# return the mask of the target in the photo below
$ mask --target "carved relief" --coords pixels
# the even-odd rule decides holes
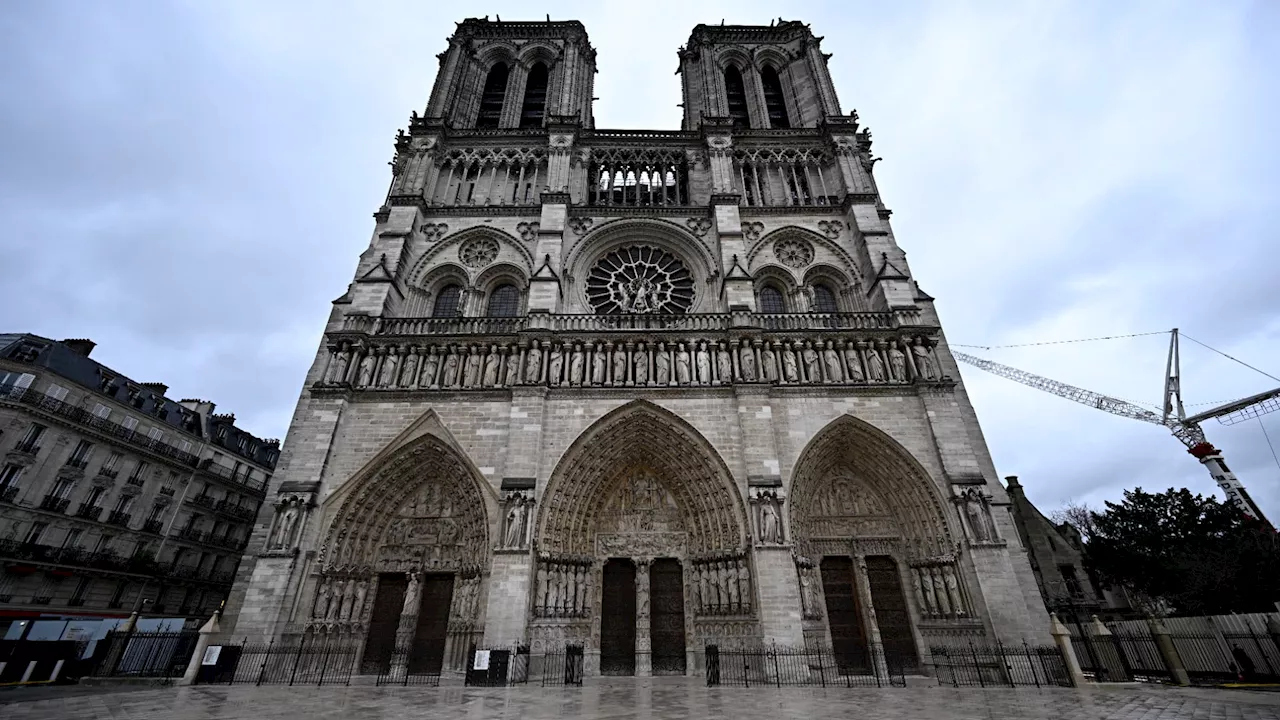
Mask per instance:
[[[784,237],[775,243],[773,249],[774,254],[781,263],[789,267],[798,269],[806,267],[813,262],[814,252],[812,245],[800,237]]]
[[[314,504],[312,493],[287,493],[279,496],[274,504],[275,512],[265,548],[266,552],[292,552],[296,547],[301,534],[301,530]]]
[[[530,242],[537,238],[540,226],[538,222],[522,222],[517,225],[517,231],[523,241]]]
[[[748,243],[753,243],[759,240],[764,230],[764,223],[756,222],[745,222],[741,224],[743,235]]]
[[[497,257],[499,250],[498,241],[493,238],[485,236],[476,236],[462,243],[459,248],[459,260],[469,268],[481,268],[491,263]]]
[[[528,547],[528,532],[534,503],[534,499],[531,492],[525,491],[509,491],[504,494],[503,505],[504,510],[501,549],[523,549]]]

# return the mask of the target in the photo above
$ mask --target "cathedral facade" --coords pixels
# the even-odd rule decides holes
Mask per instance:
[[[840,108],[818,37],[798,21],[765,26],[698,26],[678,53],[684,114],[681,130],[597,130],[591,110],[596,53],[578,22],[498,22],[470,19],[451,36],[425,110],[396,139],[391,186],[351,285],[336,302],[304,386],[253,542],[258,556],[243,564],[222,625],[234,638],[336,633],[361,645],[360,672],[385,672],[396,648],[412,652],[419,667],[456,669],[469,647],[531,646],[533,654],[582,646],[588,674],[694,673],[705,646],[825,646],[855,665],[893,661],[923,669],[931,644],[1047,639],[1048,619],[987,448],[929,298],[914,282],[874,180],[870,133]]]

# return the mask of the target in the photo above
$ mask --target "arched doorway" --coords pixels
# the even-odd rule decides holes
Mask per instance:
[[[938,494],[926,472],[905,449],[882,432],[864,422],[847,415],[830,423],[812,439],[798,460],[791,486],[791,520],[802,592],[805,633],[809,642],[830,645],[843,671],[860,672],[887,660],[911,668],[918,666],[921,649],[918,622],[939,618],[942,607],[950,618],[969,617],[971,605],[956,563],[956,552]]]
[[[537,533],[538,553],[529,632],[536,651],[566,643],[581,643],[586,647],[587,671],[609,674],[682,674],[693,671],[692,651],[706,643],[733,644],[759,635],[743,505],[724,462],[706,440],[685,421],[651,403],[637,400],[606,415],[585,431],[566,452],[553,473],[541,501]]]
[[[468,462],[440,437],[428,434],[406,443],[351,482],[332,502],[340,503],[320,551],[319,566],[309,631],[345,634],[362,643],[360,672],[377,675],[394,670],[425,673],[462,669],[468,645],[481,637],[481,584],[488,563],[489,527],[486,497]]]

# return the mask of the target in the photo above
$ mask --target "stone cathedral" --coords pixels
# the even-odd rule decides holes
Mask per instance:
[[[592,112],[596,52],[579,22],[501,22],[468,18],[449,39],[427,104],[396,137],[391,185],[351,284],[336,301],[298,403],[261,519],[222,624],[230,636],[339,635],[360,646],[359,672],[385,673],[396,648],[410,649],[414,668],[458,669],[469,647],[529,646],[534,655],[581,646],[587,674],[694,674],[705,646],[822,645],[855,666],[895,661],[925,671],[931,644],[1047,639],[1048,618],[977,420],[939,326],[932,299],[915,284],[875,181],[871,134],[839,104],[820,39],[799,21],[762,26],[697,26],[678,54],[683,114],[680,130],[598,130]]]

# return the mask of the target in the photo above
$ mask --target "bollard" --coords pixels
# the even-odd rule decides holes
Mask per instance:
[[[1155,617],[1149,615],[1148,620],[1149,630],[1156,644],[1166,668],[1170,671],[1171,678],[1177,685],[1190,686],[1190,681],[1186,670],[1168,631],[1162,621]]]
[[[1051,625],[1051,634],[1062,655],[1069,679],[1073,687],[1083,687],[1085,682],[1084,676],[1075,653],[1071,638],[1070,632],[1054,613],[1050,613]]]
[[[211,617],[199,630],[198,640],[183,677],[178,684],[183,686],[195,684],[211,636],[219,632],[219,621],[221,609],[215,611]]]

